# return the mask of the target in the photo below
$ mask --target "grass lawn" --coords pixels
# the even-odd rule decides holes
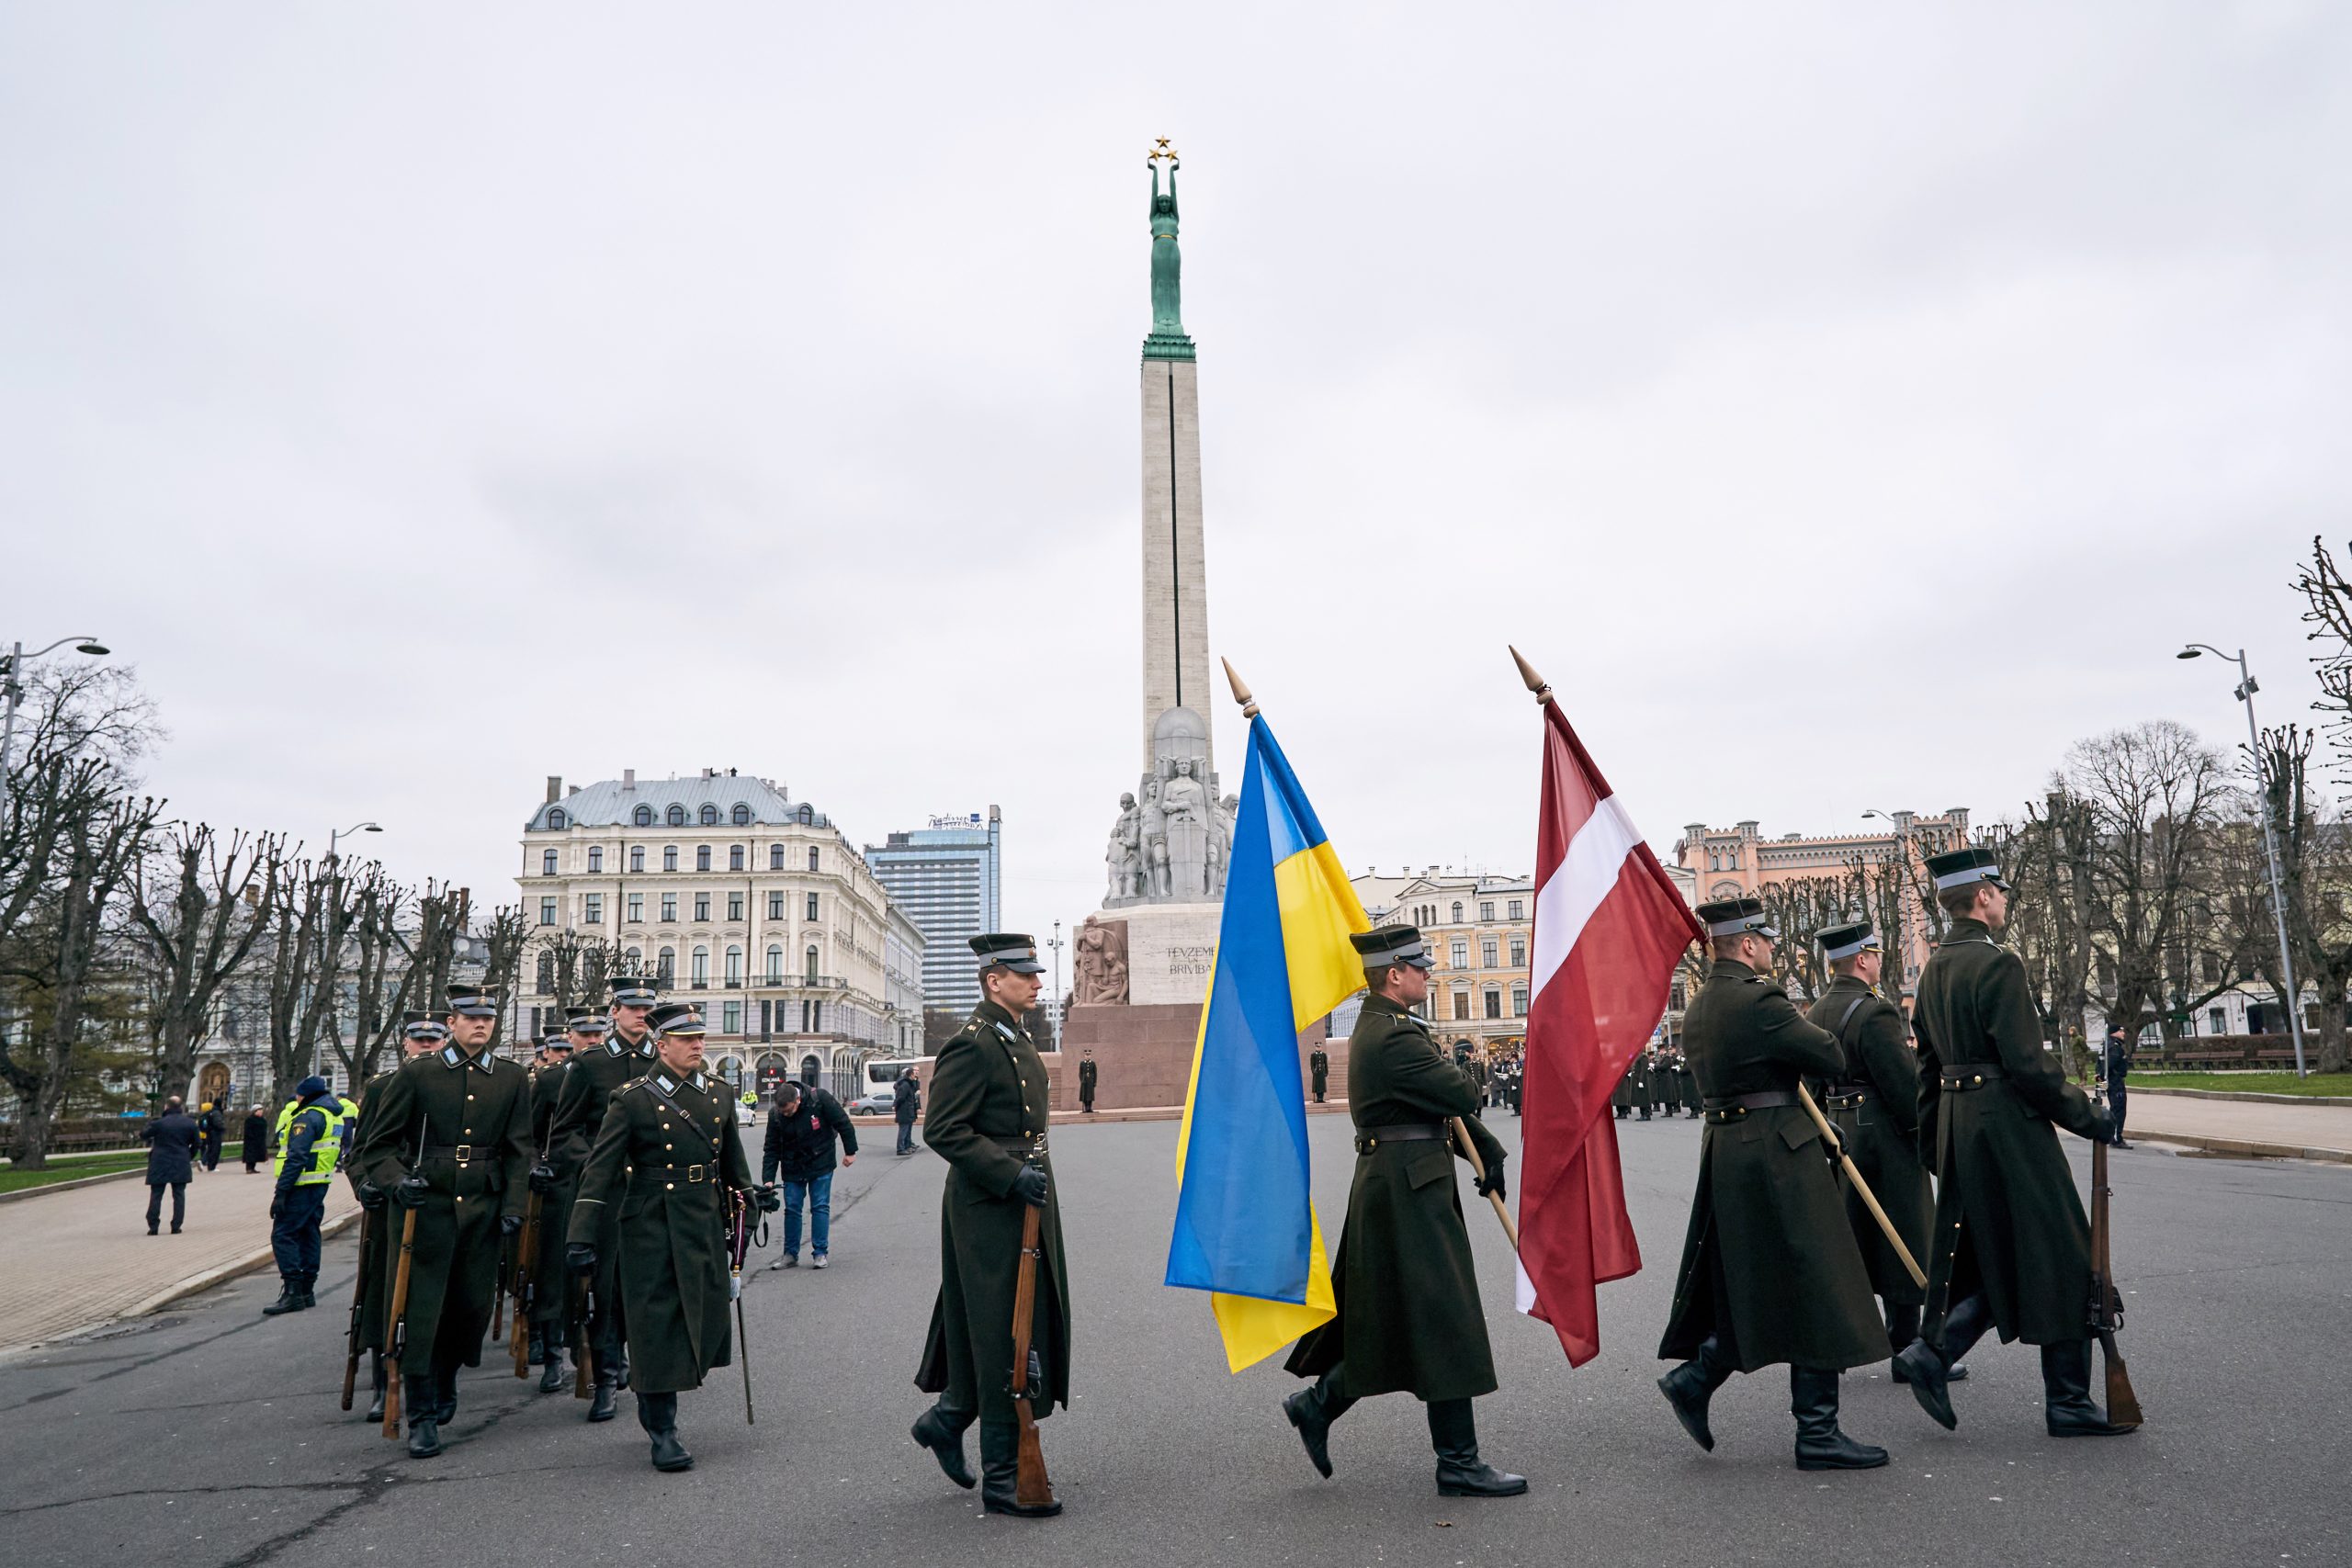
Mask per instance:
[[[2290,1072],[2166,1072],[2130,1075],[2126,1088],[2194,1089],[2222,1092],[2341,1097],[2352,1097],[2352,1073],[2317,1074],[2300,1079]]]
[[[76,1180],[126,1169],[143,1169],[147,1159],[144,1150],[110,1152],[103,1155],[69,1160],[51,1160],[46,1169],[18,1171],[12,1166],[0,1167],[0,1194],[56,1182]]]

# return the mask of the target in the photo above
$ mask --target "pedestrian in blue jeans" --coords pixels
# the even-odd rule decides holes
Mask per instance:
[[[787,1079],[777,1088],[765,1134],[763,1163],[763,1181],[782,1183],[784,1220],[783,1257],[770,1268],[776,1269],[797,1267],[800,1250],[802,1205],[808,1203],[813,1268],[829,1268],[831,1180],[835,1165],[835,1142],[841,1145],[840,1165],[854,1165],[858,1145],[853,1122],[834,1096],[820,1088]]]

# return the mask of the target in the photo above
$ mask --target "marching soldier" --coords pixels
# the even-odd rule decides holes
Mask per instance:
[[[654,1066],[656,1046],[648,1023],[658,997],[651,979],[622,976],[610,978],[612,1034],[597,1048],[577,1050],[564,1070],[542,1157],[531,1173],[530,1181],[542,1193],[543,1208],[568,1217],[551,1228],[568,1234],[569,1206],[594,1143],[601,1132],[612,1095]],[[600,1233],[592,1240],[599,1269],[571,1288],[588,1291],[593,1312],[585,1328],[594,1377],[593,1399],[586,1418],[593,1423],[615,1418],[616,1392],[629,1382],[623,1297],[618,1282],[618,1206],[608,1204],[597,1213]]]
[[[1021,1020],[1036,1000],[1043,971],[1032,936],[992,932],[971,939],[985,998],[964,1027],[941,1048],[933,1066],[923,1137],[949,1166],[942,1205],[942,1280],[915,1385],[939,1397],[913,1425],[912,1439],[933,1452],[943,1472],[960,1487],[976,1484],[963,1450],[963,1432],[978,1418],[980,1427],[982,1499],[985,1511],[1029,1517],[1057,1514],[1062,1505],[1024,1506],[1015,1497],[1020,1431],[1012,1402],[1013,1308],[1022,1268],[1037,1268],[1027,1379],[1033,1416],[1040,1420],[1069,1401],[1071,1314],[1057,1201],[1046,1145],[1050,1101],[1047,1071]],[[1024,1211],[1042,1209],[1038,1258],[1034,1264],[1023,1252]]]
[[[499,1061],[489,1046],[498,1011],[497,997],[479,985],[451,983],[447,994],[449,1041],[435,1054],[408,1059],[380,1088],[365,1142],[356,1154],[365,1179],[417,1216],[406,1309],[407,1333],[402,1367],[412,1458],[430,1457],[442,1451],[437,1429],[456,1414],[458,1367],[478,1365],[493,1305],[501,1246],[519,1230],[529,1156],[529,1085],[520,1066]]]
[[[1823,1110],[1835,1125],[1848,1153],[1915,1258],[1926,1256],[1934,1201],[1917,1142],[1917,1074],[1901,1010],[1876,990],[1883,964],[1881,941],[1868,921],[1826,928],[1816,935],[1833,973],[1830,985],[1808,1012],[1810,1021],[1838,1038],[1843,1066],[1816,1087]],[[1847,1216],[1883,1311],[1891,1352],[1899,1353],[1917,1337],[1924,1294],[1856,1190],[1846,1191]],[[1905,1376],[1899,1360],[1893,1369],[1897,1382]]]
[[[529,1271],[534,1286],[530,1329],[530,1362],[543,1366],[538,1391],[551,1393],[562,1389],[565,1372],[564,1355],[571,1317],[571,1277],[564,1262],[565,1233],[577,1184],[558,1183],[555,1192],[540,1191],[540,1214]],[[535,1175],[548,1164],[552,1127],[569,1063],[576,1053],[601,1048],[610,1021],[594,1008],[569,1007],[565,1032],[546,1037],[541,1065],[532,1075],[532,1140]]]
[[[372,1425],[382,1423],[387,1387],[383,1353],[386,1342],[387,1318],[397,1259],[399,1225],[387,1223],[388,1195],[366,1178],[358,1154],[384,1101],[380,1091],[400,1068],[396,1066],[369,1079],[360,1093],[360,1110],[348,1138],[349,1153],[344,1163],[345,1173],[366,1213],[362,1224],[361,1245],[372,1248],[372,1256],[361,1265],[370,1285],[360,1303],[360,1347],[369,1353],[373,1393],[367,1418]],[[435,1052],[447,1040],[447,1027],[425,1010],[410,1010],[404,1012],[401,1050],[402,1062]]]
[[[1087,1114],[1092,1114],[1099,1078],[1099,1069],[1090,1048],[1082,1052],[1078,1077],[1080,1096],[1083,1111]]]
[[[613,1093],[608,1112],[582,1171],[567,1235],[569,1265],[581,1277],[594,1275],[608,1260],[599,1256],[605,1236],[618,1236],[617,1277],[640,1425],[650,1438],[652,1464],[664,1472],[689,1470],[695,1461],[676,1436],[678,1393],[699,1386],[711,1369],[731,1365],[729,1201],[752,1201],[767,1210],[776,1206],[772,1190],[756,1189],[741,1145],[731,1088],[703,1071],[705,1026],[690,1003],[673,1002],[651,1009],[648,1029],[657,1055],[654,1067]]]
[[[1838,1427],[1839,1373],[1882,1356],[1884,1335],[1819,1132],[1795,1093],[1802,1076],[1833,1076],[1844,1070],[1837,1038],[1807,1021],[1769,976],[1777,935],[1758,898],[1738,898],[1701,905],[1695,912],[1710,930],[1714,964],[1684,1018],[1684,1046],[1702,1093],[1703,1122],[1699,1176],[1661,1359],[1690,1358],[1657,1382],[1681,1424],[1702,1449],[1713,1450],[1708,1403],[1730,1374],[1788,1362],[1799,1470],[1860,1469],[1886,1465],[1887,1450],[1851,1440]]]
[[[2090,1396],[2089,1310],[2093,1273],[2087,1219],[2055,1132],[2058,1126],[2095,1141],[2111,1137],[2110,1122],[2047,1055],[2023,964],[1995,940],[2007,924],[2009,891],[1992,852],[1973,847],[1928,858],[1926,864],[1951,925],[1920,975],[1915,1022],[1919,1035],[1920,1136],[1933,1151],[1939,1182],[1924,1335],[1896,1358],[1920,1405],[1947,1429],[1957,1426],[1947,1390],[1954,1363],[1987,1328],[2041,1348],[2047,1430],[2054,1437],[2120,1435]]]
[[[1525,1478],[1498,1470],[1479,1458],[1472,1401],[1498,1388],[1453,1166],[1453,1120],[1462,1119],[1487,1170],[1478,1192],[1503,1194],[1505,1149],[1474,1115],[1477,1092],[1467,1076],[1444,1055],[1412,1009],[1426,998],[1432,958],[1416,927],[1396,924],[1351,936],[1371,987],[1350,1042],[1351,1104],[1358,1158],[1332,1278],[1339,1314],[1301,1339],[1285,1365],[1293,1374],[1317,1380],[1283,1403],[1317,1472],[1330,1477],[1329,1427],[1360,1398],[1403,1390],[1424,1402],[1442,1495],[1501,1496],[1526,1493]]]
[[[1309,1060],[1312,1093],[1316,1103],[1325,1103],[1327,1091],[1329,1067],[1329,1055],[1319,1043],[1310,1054]]]
[[[1611,1103],[1615,1120],[1628,1120],[1634,1102],[1634,1085],[1635,1075],[1640,1071],[1639,1055],[1629,1062],[1624,1073],[1611,1091]]]

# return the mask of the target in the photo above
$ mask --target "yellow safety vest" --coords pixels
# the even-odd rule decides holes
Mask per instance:
[[[282,1175],[291,1122],[298,1110],[317,1110],[325,1121],[322,1134],[311,1148],[311,1164],[297,1175],[296,1186],[325,1184],[333,1179],[339,1163],[343,1123],[347,1120],[335,1101],[320,1100],[304,1107],[291,1101],[279,1112],[276,1131],[276,1150],[272,1168],[274,1176]]]

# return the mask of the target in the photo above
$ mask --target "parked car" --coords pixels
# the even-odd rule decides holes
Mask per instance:
[[[894,1109],[894,1093],[886,1089],[872,1091],[850,1103],[845,1109],[853,1115],[891,1115]]]

